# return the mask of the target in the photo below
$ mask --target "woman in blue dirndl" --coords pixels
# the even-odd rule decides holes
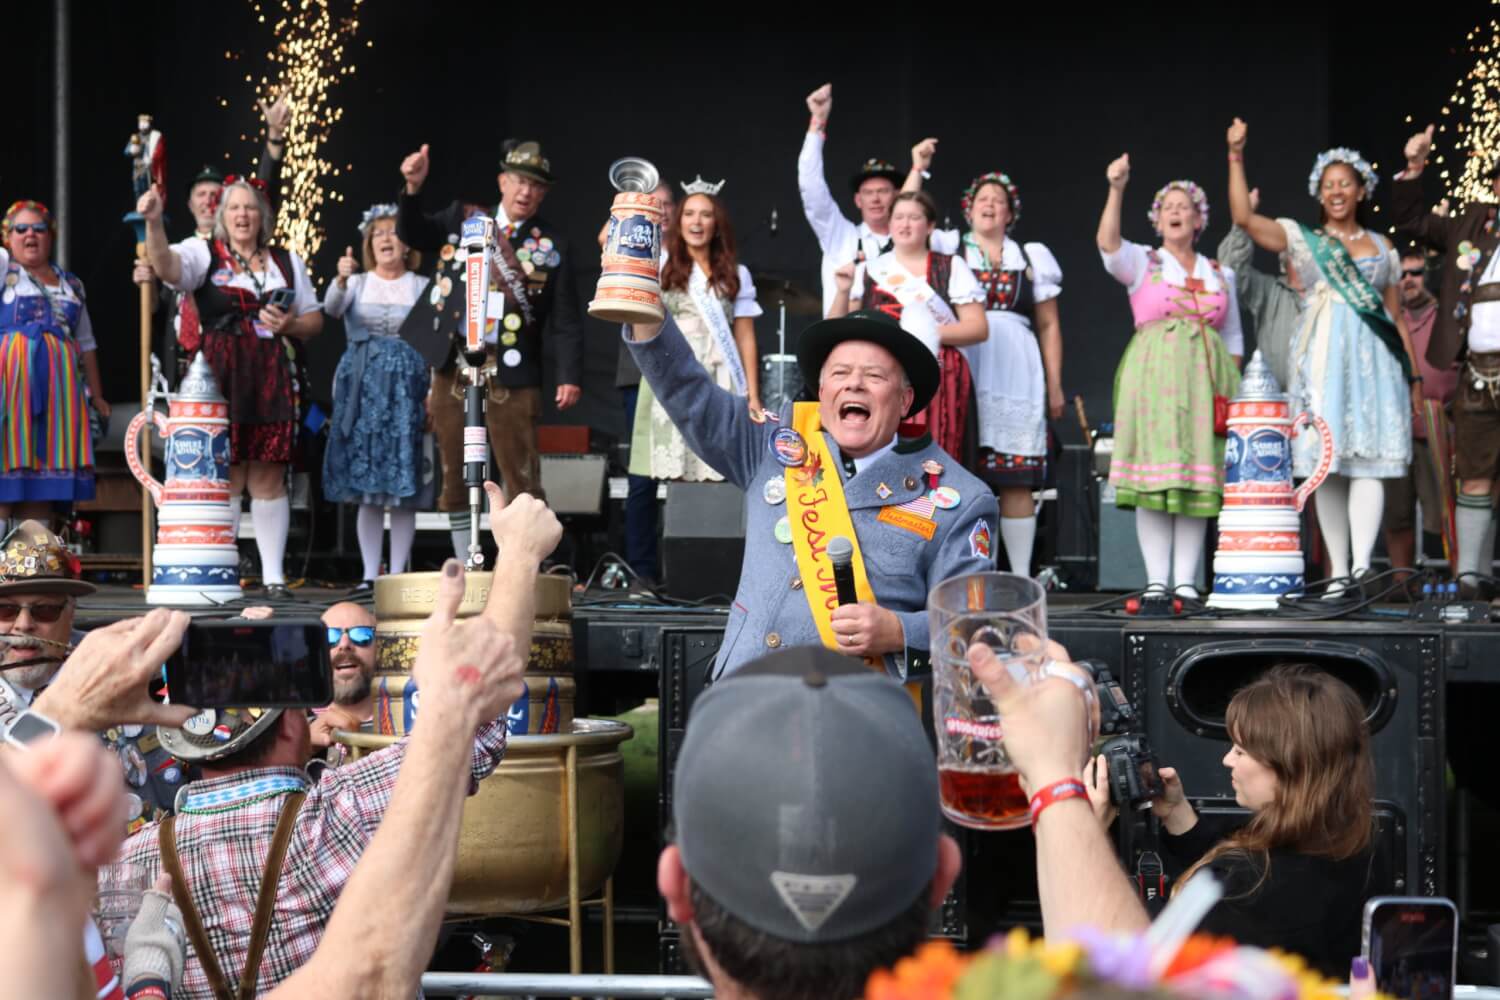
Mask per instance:
[[[361,224],[363,271],[359,273],[352,246],[338,263],[338,275],[327,290],[323,308],[328,315],[344,318],[348,345],[334,376],[334,409],[323,468],[323,490],[326,500],[360,505],[356,522],[363,563],[363,581],[356,590],[369,590],[380,569],[386,512],[390,518],[390,573],[406,572],[415,533],[415,519],[422,483],[422,448],[430,373],[420,354],[398,335],[403,321],[430,281],[416,272],[417,256],[395,235],[396,205],[376,205],[366,212]]]

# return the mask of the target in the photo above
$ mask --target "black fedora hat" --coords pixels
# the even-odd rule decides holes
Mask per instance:
[[[903,179],[902,171],[893,163],[877,158],[872,157],[864,162],[859,170],[851,178],[851,190],[858,194],[861,185],[866,181],[873,178],[881,178],[889,180],[895,187],[899,188]]]
[[[810,326],[802,334],[798,342],[797,357],[806,390],[812,399],[817,399],[819,380],[824,363],[834,348],[847,341],[862,341],[874,343],[888,350],[899,362],[914,392],[913,402],[905,415],[919,412],[927,406],[939,386],[940,372],[935,350],[916,335],[902,328],[894,318],[877,310],[860,310],[839,318],[825,319]]]

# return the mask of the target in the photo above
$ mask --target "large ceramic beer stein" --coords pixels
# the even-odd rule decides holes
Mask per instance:
[[[1278,596],[1300,592],[1304,584],[1304,561],[1300,546],[1300,515],[1310,494],[1325,480],[1333,459],[1332,434],[1323,418],[1305,413],[1289,416],[1289,401],[1257,350],[1246,367],[1237,396],[1230,402],[1225,457],[1225,495],[1219,519],[1219,541],[1214,560],[1214,588],[1208,603],[1215,606],[1275,608]],[[1309,426],[1318,432],[1321,448],[1317,469],[1300,487],[1293,487],[1292,440]]]
[[[153,554],[153,570],[147,593],[148,604],[220,604],[241,597],[238,574],[239,556],[234,533],[229,481],[231,459],[228,406],[202,353],[198,353],[175,394],[168,392],[154,356],[152,390],[142,411],[130,421],[124,442],[128,468],[150,495],[158,508],[158,532]],[[163,482],[157,482],[140,462],[138,439],[148,420],[164,436],[166,471]],[[154,408],[158,382],[170,405],[166,416]]]
[[[664,317],[659,279],[661,240],[661,205],[651,193],[658,186],[659,174],[650,162],[638,158],[625,158],[615,162],[609,169],[609,180],[618,191],[613,204],[602,257],[602,271],[594,298],[588,305],[589,315],[609,322],[626,323],[660,323]]]

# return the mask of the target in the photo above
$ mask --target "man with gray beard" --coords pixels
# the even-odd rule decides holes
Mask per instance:
[[[332,746],[332,733],[334,729],[356,730],[373,718],[372,680],[375,662],[374,627],[377,619],[366,607],[352,602],[341,602],[327,609],[320,620],[326,627],[333,678],[334,702],[318,713],[311,725],[311,742],[316,747]]]

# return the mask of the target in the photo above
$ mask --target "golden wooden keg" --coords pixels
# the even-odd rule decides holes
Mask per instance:
[[[567,735],[511,736],[503,763],[465,804],[457,857],[447,910],[454,915],[519,914],[560,908],[569,904],[570,840],[569,752],[573,752],[576,775],[578,894],[581,899],[599,891],[618,863],[623,845],[624,815],[623,760],[618,747],[634,733],[629,725],[609,720],[575,719]],[[395,743],[397,737],[341,732],[334,736],[360,754]]]

